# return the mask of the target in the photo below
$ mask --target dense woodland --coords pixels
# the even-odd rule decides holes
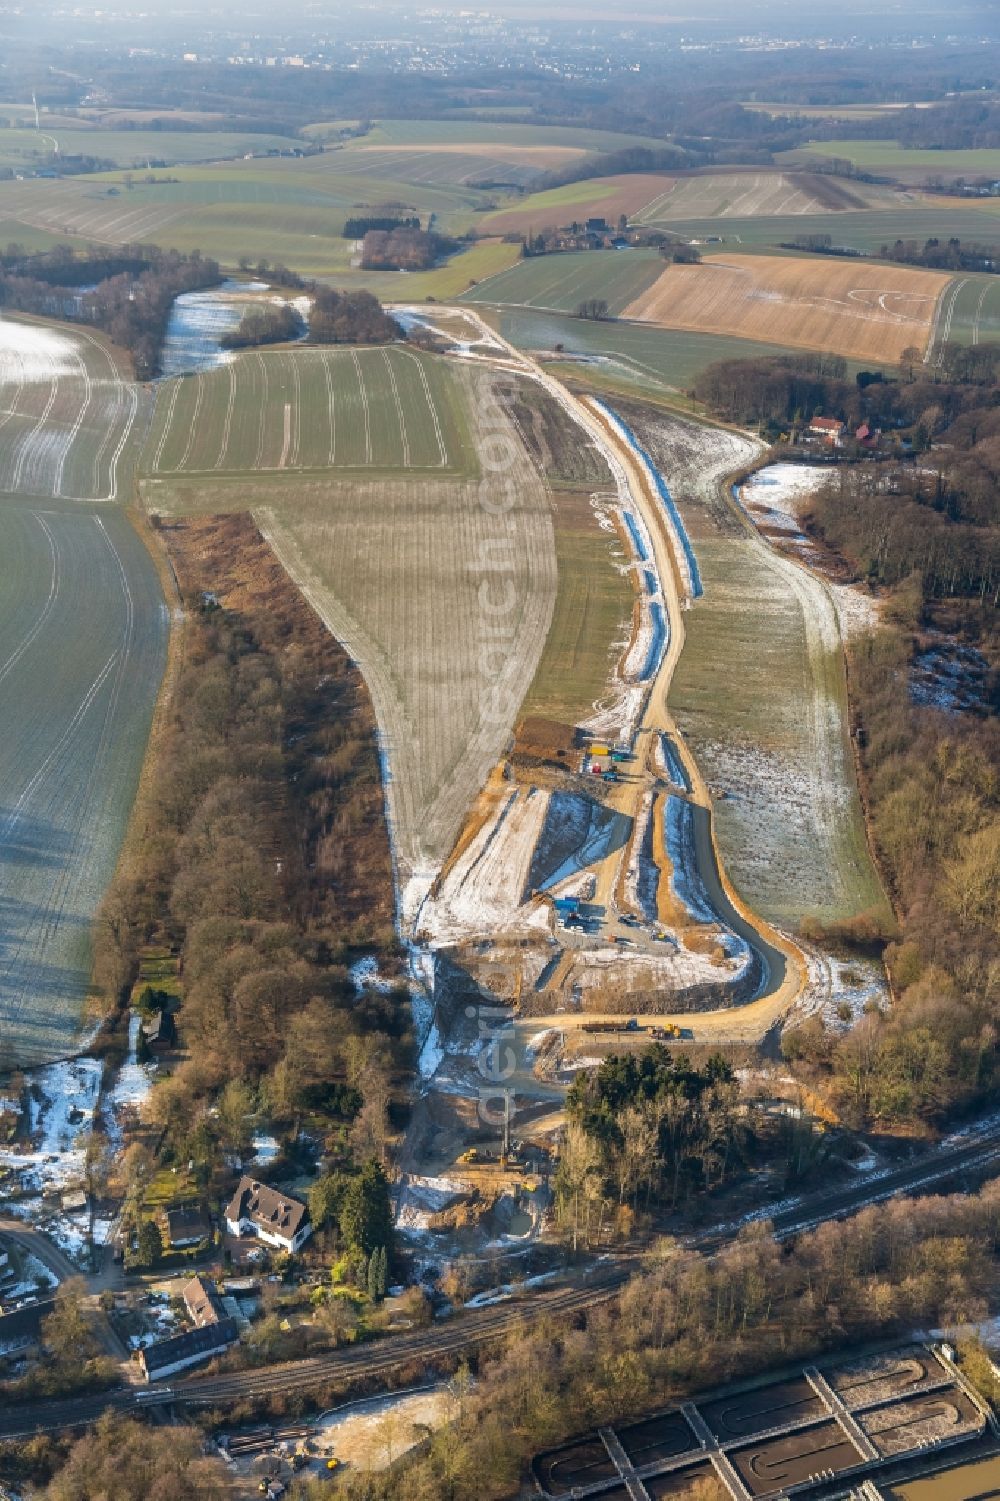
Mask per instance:
[[[323,344],[357,343],[376,344],[389,343],[404,337],[401,327],[384,309],[376,297],[367,291],[338,291],[328,288],[317,288],[311,309],[309,327],[309,342]]]
[[[784,357],[716,366],[699,382],[699,393],[728,415],[795,427],[819,411],[853,421],[863,418],[910,443],[914,457],[894,459],[892,438],[882,461],[832,467],[830,481],[811,503],[806,524],[859,576],[874,585],[883,598],[882,629],[851,643],[849,683],[867,804],[876,848],[899,915],[899,932],[883,934],[896,1000],[886,1016],[871,1015],[839,1040],[814,1019],[786,1038],[786,1052],[829,1091],[857,1123],[893,1122],[934,1124],[990,1098],[1000,1079],[1000,722],[1000,345],[948,348],[938,377],[916,365],[893,381],[850,382],[835,363],[821,357]],[[983,667],[968,703],[914,694],[915,673],[924,665],[943,688],[954,687],[972,653]],[[879,938],[863,916],[831,936],[865,943]]]
[[[151,1106],[164,1131],[160,1155],[212,1173],[221,1152],[245,1149],[248,1117],[261,1105],[277,1120],[293,1121],[308,1113],[343,1122],[350,1135],[349,1163],[384,1154],[393,1071],[406,1056],[409,1009],[391,989],[356,994],[346,970],[353,954],[372,953],[390,974],[395,960],[392,878],[372,711],[358,673],[281,568],[247,516],[230,516],[162,527],[187,606],[183,653],[165,722],[154,735],[153,772],[140,805],[132,863],[127,860],[101,910],[95,945],[96,975],[110,997],[128,990],[142,945],[154,941],[180,957],[183,997],[176,1019],[186,1058],[156,1090]]]
[[[438,234],[410,226],[402,226],[388,230],[372,228],[363,235],[361,266],[366,269],[415,271],[430,268],[442,257],[456,249],[455,243]]]
[[[63,249],[28,257],[18,245],[10,245],[0,261],[0,306],[19,311],[86,322],[102,331],[131,356],[137,379],[148,380],[158,373],[160,352],[174,298],[185,292],[218,284],[222,278],[218,264],[195,251],[187,255],[150,246],[122,247],[113,251],[68,252]]]
[[[302,317],[290,303],[283,302],[276,305],[252,306],[246,312],[237,328],[223,334],[219,340],[221,347],[234,350],[259,347],[268,344],[289,342],[302,337],[305,327]]]
[[[574,1247],[584,1238],[600,1243],[603,1218],[611,1206],[648,1210],[653,1204],[674,1207],[689,1193],[720,1187],[744,1161],[749,1131],[739,1109],[740,1091],[730,1066],[719,1056],[698,1067],[659,1043],[637,1055],[610,1056],[595,1069],[579,1072],[566,1097],[567,1122],[555,1185],[560,1221],[571,1231]]]

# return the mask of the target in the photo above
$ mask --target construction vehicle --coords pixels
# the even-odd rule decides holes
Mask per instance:
[[[682,1037],[682,1029],[677,1024],[667,1023],[662,1025],[654,1026],[650,1029],[650,1037],[656,1040],[661,1040],[678,1039]]]
[[[636,1018],[630,1018],[624,1022],[610,1021],[605,1021],[584,1023],[581,1030],[590,1034],[599,1034],[638,1033],[647,1031],[646,1027],[640,1027]]]
[[[461,1163],[475,1163],[480,1161],[480,1154],[477,1148],[474,1147],[467,1150],[461,1154],[458,1160]]]

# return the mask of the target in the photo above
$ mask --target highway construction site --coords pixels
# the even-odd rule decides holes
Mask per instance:
[[[917,1344],[818,1369],[809,1365],[783,1379],[697,1400],[639,1421],[596,1430],[533,1459],[532,1472],[539,1494],[551,1498],[591,1496],[646,1501],[686,1496],[698,1480],[712,1480],[734,1501],[789,1495],[820,1498],[882,1492],[854,1490],[864,1479],[877,1484],[882,1473],[918,1456],[933,1469],[940,1453],[996,1434],[986,1403],[963,1380],[946,1351]]]

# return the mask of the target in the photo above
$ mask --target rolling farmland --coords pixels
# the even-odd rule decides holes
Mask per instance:
[[[90,499],[116,499],[127,483],[141,396],[139,387],[124,380],[106,342],[88,332],[7,317],[0,319],[0,493]]]
[[[621,212],[642,221],[645,208],[668,193],[675,180],[660,174],[634,173],[586,180],[531,194],[518,204],[487,215],[483,221],[484,227],[498,233],[516,232],[523,233],[594,216],[604,217],[609,224],[615,224]]]
[[[454,374],[440,363],[409,349],[301,348],[244,352],[214,370],[160,383],[143,459],[144,469],[153,476],[342,469],[455,473],[475,460],[468,447]]]
[[[924,349],[931,336],[936,306],[951,278],[943,273],[864,263],[760,256],[727,255],[694,266],[670,265],[655,283],[623,308],[623,316],[667,326],[734,335],[796,347],[840,353],[849,357],[885,362],[898,359],[908,346]]]
[[[616,315],[654,284],[663,269],[664,261],[657,251],[640,249],[623,251],[605,250],[539,256],[520,261],[510,269],[482,283],[466,295],[465,301],[530,307],[559,312],[573,312],[581,301],[595,298],[606,299],[611,313]]]
[[[0,776],[0,884],[3,919],[0,947],[0,1044],[6,1060],[27,1065],[66,1053],[78,1039],[90,971],[90,923],[115,867],[144,754],[153,707],[165,659],[167,620],[156,571],[143,543],[119,508],[0,497]]]
[[[720,335],[696,333],[618,321],[601,323],[536,310],[504,307],[498,314],[500,333],[519,348],[551,356],[559,343],[567,355],[580,358],[577,367],[567,360],[564,371],[573,370],[589,382],[648,395],[658,389],[667,392],[686,391],[697,374],[715,361],[774,354],[774,346]]]
[[[387,786],[401,889],[412,877],[431,876],[448,852],[475,795],[502,750],[538,663],[547,636],[556,592],[556,565],[550,497],[494,387],[497,377],[472,365],[462,369],[399,350],[360,351],[373,449],[368,462],[363,412],[354,407],[333,468],[253,474],[258,434],[235,437],[241,417],[257,422],[248,374],[232,425],[231,452],[248,455],[238,483],[226,483],[223,469],[144,481],[147,504],[160,511],[251,508],[278,554],[328,625],[360,664],[372,695],[391,776]],[[334,394],[358,388],[351,351],[299,351],[271,358],[289,381],[291,360],[310,375],[299,380],[303,402],[315,400],[310,420],[268,423],[262,458],[275,464],[286,435],[305,454],[326,465],[330,439],[325,417],[327,359],[344,380],[334,382]],[[183,429],[193,430],[189,416],[172,422],[160,462],[178,462]],[[414,411],[406,469],[393,380],[405,415]],[[218,430],[211,451],[194,439],[186,462],[203,464],[220,449]],[[223,410],[225,385],[212,384],[217,421]],[[164,430],[161,414],[146,452],[153,456]],[[426,373],[434,407],[429,418],[420,370]],[[289,409],[279,397],[266,409],[275,414]],[[490,453],[499,467],[478,471]],[[441,466],[438,425],[447,463]]]
[[[805,173],[790,174],[770,171],[745,171],[741,172],[692,174],[665,181],[661,193],[647,202],[637,216],[640,223],[654,224],[681,219],[793,216],[863,209],[870,198],[887,196],[869,188],[857,192],[853,184],[849,190],[835,180]]]
[[[791,154],[791,159],[799,164],[806,163],[818,156],[844,159],[863,169],[894,176],[899,181],[924,183],[936,177],[1000,178],[1000,149],[919,149],[901,147],[892,139],[835,139],[816,142]]]
[[[162,130],[117,130],[98,127],[75,128],[47,121],[43,130],[13,127],[0,128],[0,165],[31,169],[49,160],[56,149],[63,157],[84,156],[103,159],[123,168],[146,168],[150,162],[173,164],[243,157],[247,152],[290,151],[300,148],[300,143],[289,137],[275,134],[246,132]]]

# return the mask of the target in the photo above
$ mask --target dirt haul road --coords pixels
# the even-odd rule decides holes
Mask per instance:
[[[669,624],[669,636],[660,666],[650,686],[635,743],[635,775],[613,786],[611,806],[634,820],[640,812],[643,798],[656,781],[655,753],[662,733],[668,734],[678,748],[690,781],[690,799],[705,811],[709,840],[703,840],[699,856],[708,888],[720,883],[731,907],[756,936],[758,949],[764,954],[770,977],[760,997],[740,1007],[697,1013],[695,1038],[758,1041],[790,1008],[807,982],[806,961],[799,948],[749,909],[727,879],[714,837],[711,796],[694,758],[680,734],[667,704],[670,684],[684,644],[684,607],[687,602],[687,588],[667,512],[648,472],[620,428],[589,398],[579,399],[501,337],[470,309],[454,309],[479,327],[483,339],[504,350],[505,363],[536,380],[585,431],[602,452],[620,489],[624,484],[649,533]],[[612,910],[627,854],[627,846],[608,855],[596,869],[597,883],[592,902]],[[530,1018],[532,1032],[548,1025],[565,1029],[588,1021],[622,1019],[593,1013],[577,1016],[563,1011]],[[651,1015],[639,1019],[651,1025],[673,1022],[690,1030],[693,1014],[686,1012],[675,1016]],[[708,865],[706,844],[710,842],[712,861]]]

